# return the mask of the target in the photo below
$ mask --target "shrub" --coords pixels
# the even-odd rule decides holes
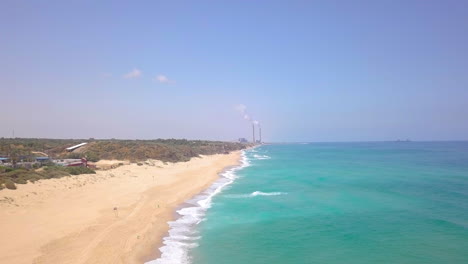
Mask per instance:
[[[72,175],[89,174],[94,174],[97,173],[93,170],[89,168],[85,167],[66,167],[66,171]]]
[[[91,151],[87,151],[89,152],[86,152],[85,156],[88,161],[96,162],[100,160],[100,159],[97,153]]]
[[[5,181],[5,186],[7,189],[11,189],[13,190],[17,189],[17,188],[14,182],[10,180],[6,180],[8,181]]]
[[[27,180],[22,178],[21,178],[17,180],[16,183],[21,184],[27,184]]]
[[[72,153],[74,152],[70,153],[67,155],[66,154],[66,158],[71,159],[79,159],[83,156],[82,155],[81,153]]]
[[[71,168],[67,168],[67,171],[72,175],[79,175],[80,173],[80,171],[74,167],[69,167]]]
[[[33,183],[36,181],[44,178],[41,174],[37,173],[34,174],[36,175],[32,175],[29,179],[28,177],[28,180]]]
[[[48,179],[55,178],[59,178],[64,176],[68,176],[70,174],[66,169],[65,167],[61,166],[46,166],[48,167],[44,167],[44,171],[45,172],[41,173],[44,178]]]

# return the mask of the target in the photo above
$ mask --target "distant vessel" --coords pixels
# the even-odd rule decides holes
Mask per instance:
[[[410,141],[412,140],[408,139],[403,140],[399,139],[394,142],[412,142]]]

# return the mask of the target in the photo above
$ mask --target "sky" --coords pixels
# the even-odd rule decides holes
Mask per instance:
[[[2,0],[0,12],[0,137],[30,137],[53,138],[111,138],[134,139],[176,138],[222,140],[234,140],[241,137],[252,138],[252,122],[258,121],[262,127],[263,139],[270,142],[327,141],[373,141],[402,139],[421,140],[468,140],[468,1],[403,0],[383,1],[202,1],[45,1]]]

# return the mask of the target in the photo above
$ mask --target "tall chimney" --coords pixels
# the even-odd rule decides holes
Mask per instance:
[[[260,124],[259,125],[259,143],[262,143],[262,132]]]
[[[255,125],[256,124],[252,123],[253,135],[253,143],[255,143]]]

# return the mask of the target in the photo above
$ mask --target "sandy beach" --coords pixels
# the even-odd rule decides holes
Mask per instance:
[[[168,230],[167,222],[173,219],[176,207],[208,187],[217,179],[220,172],[227,167],[238,164],[240,157],[240,151],[225,155],[221,154],[194,158],[188,162],[165,164],[159,161],[148,161],[141,164],[125,164],[109,170],[98,170],[96,174],[72,176],[58,179],[43,180],[18,186],[17,190],[0,190],[0,224],[2,231],[0,238],[0,263],[20,264],[29,263],[142,263],[158,256],[161,243]],[[121,163],[117,161],[111,163]]]

